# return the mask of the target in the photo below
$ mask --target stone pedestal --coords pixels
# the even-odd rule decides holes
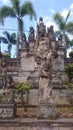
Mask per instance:
[[[10,118],[8,119],[13,118],[15,117],[16,110],[16,108],[15,104],[0,104],[0,118],[5,119]]]
[[[37,118],[42,119],[55,119],[57,116],[56,108],[54,103],[53,102],[45,101],[41,101],[38,105],[38,109]]]

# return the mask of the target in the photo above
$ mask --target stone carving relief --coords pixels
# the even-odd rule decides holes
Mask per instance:
[[[33,42],[35,41],[35,33],[33,32],[35,32],[33,27],[31,25],[29,32],[28,41],[30,42],[28,43]]]
[[[3,94],[3,97],[2,104],[10,104],[14,103],[14,83],[13,79],[11,75],[7,75],[6,78],[6,79],[5,83],[6,81],[4,90]]]
[[[43,37],[45,37],[46,33],[46,28],[44,24],[43,19],[44,18],[40,17],[37,25],[37,34],[39,38],[39,39]]]
[[[27,40],[26,42],[26,36],[24,32],[22,35],[22,48],[26,48],[26,44]]]
[[[60,34],[58,38],[58,46],[62,46],[62,35]]]

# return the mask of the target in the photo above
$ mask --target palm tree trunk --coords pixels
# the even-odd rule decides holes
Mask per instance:
[[[8,53],[10,56],[11,58],[11,50],[12,46],[10,42],[8,45]]]
[[[20,30],[19,19],[18,22],[18,30],[17,35],[16,48],[16,56],[18,59],[19,55],[19,49],[20,37]]]
[[[65,50],[65,54],[64,52],[65,58],[65,60],[67,56],[67,52],[66,49],[67,51],[66,43],[65,32],[63,32],[63,43]]]

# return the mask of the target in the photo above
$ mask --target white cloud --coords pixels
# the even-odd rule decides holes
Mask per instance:
[[[61,14],[65,19],[70,9],[70,14],[69,19],[71,22],[73,15],[73,3],[68,7],[70,8],[64,9],[62,10]]]
[[[48,21],[47,23],[46,21],[46,27],[50,27],[52,24],[54,28],[54,31],[57,31],[58,30],[58,26],[52,21]]]
[[[42,19],[44,19],[44,24],[45,22],[46,27],[50,27],[52,24],[54,27],[55,32],[57,29],[58,31],[58,27],[55,23],[54,21],[53,23],[52,15],[48,16],[50,17],[46,16]]]
[[[61,13],[62,16],[65,17],[66,17],[69,11],[68,9],[64,9]]]
[[[2,4],[7,4],[11,1],[7,0],[0,0],[4,3]]]
[[[73,9],[73,2],[70,6],[70,9]]]
[[[55,10],[51,9],[49,9],[49,12],[52,14],[56,13],[55,12]]]
[[[73,2],[70,6],[71,16],[73,16]]]
[[[38,0],[31,0],[32,2],[36,2]],[[38,1],[43,2],[45,0],[40,0]]]
[[[73,39],[73,35],[69,34],[68,35],[71,41]]]

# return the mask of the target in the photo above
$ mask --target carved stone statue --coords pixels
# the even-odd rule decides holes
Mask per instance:
[[[43,18],[41,17],[40,16],[37,26],[37,31],[39,38],[42,37],[44,37],[46,33],[46,28],[43,22]]]
[[[60,34],[58,38],[58,46],[62,46],[62,35]]]
[[[35,41],[35,38],[34,29],[31,25],[29,32],[29,36],[28,39],[29,43]]]
[[[7,74],[7,66],[8,64],[7,59],[2,56],[0,60],[2,61],[0,61],[1,63],[1,67],[0,65],[2,72],[1,70],[0,77],[0,88],[2,89],[1,96],[2,94],[2,98],[0,106],[0,118],[3,119],[1,118],[6,119],[7,118],[11,118],[15,117],[16,111],[16,107],[14,99],[14,82],[12,76]]]
[[[47,28],[47,36],[49,39],[51,41],[55,39],[54,34],[53,26],[51,24],[51,26]]]
[[[26,36],[24,32],[22,35],[22,48],[25,48],[26,46]]]
[[[26,41],[26,36],[24,32],[22,35],[22,41]]]
[[[2,104],[10,104],[14,103],[14,83],[13,79],[11,75],[7,75],[6,78],[6,86],[5,87],[3,97],[4,95],[2,102]]]
[[[2,73],[2,75],[7,73],[7,66],[8,64],[6,58],[5,59],[2,55],[1,63]]]

